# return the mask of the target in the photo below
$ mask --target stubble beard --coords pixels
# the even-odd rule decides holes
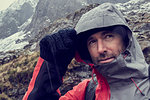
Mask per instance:
[[[101,61],[108,59],[114,58],[114,60],[121,54],[122,50],[118,50],[117,52],[113,52],[111,53],[105,52],[101,54],[93,61],[94,63],[94,64],[98,65],[102,65],[104,63],[98,63]]]

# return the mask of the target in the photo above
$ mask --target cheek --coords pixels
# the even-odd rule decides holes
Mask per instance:
[[[111,48],[112,51],[118,53],[116,54],[120,53],[119,54],[123,51],[123,48],[124,50],[122,42],[118,41],[114,41],[116,42],[112,43]]]
[[[99,54],[97,53],[95,48],[91,48],[89,49],[88,47],[89,53],[90,55],[92,60],[96,59],[96,56],[97,58]]]
[[[89,52],[91,57],[93,57],[97,54],[95,54],[95,49],[93,48],[88,48]]]
[[[123,45],[122,41],[120,41],[116,43],[116,46],[118,50],[122,51],[124,49],[124,45]]]
[[[106,43],[105,45],[107,49],[107,52],[112,53],[118,54],[119,53],[123,50],[123,46],[122,42],[118,41],[111,41],[110,43]]]

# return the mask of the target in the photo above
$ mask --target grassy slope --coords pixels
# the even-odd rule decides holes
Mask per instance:
[[[17,99],[19,95],[23,95],[23,94],[26,90],[31,78],[33,70],[35,66],[38,59],[39,54],[40,53],[36,52],[29,55],[24,55],[24,54],[19,57],[20,58],[15,59],[12,61],[6,64],[0,66],[0,100],[15,100],[16,97]],[[20,90],[21,88],[21,92]]]

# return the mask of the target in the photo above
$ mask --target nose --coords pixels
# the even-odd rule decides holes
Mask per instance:
[[[102,53],[106,52],[106,46],[103,42],[102,40],[98,40],[97,49],[98,53],[102,54]]]

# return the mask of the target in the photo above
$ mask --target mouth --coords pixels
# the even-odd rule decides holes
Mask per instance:
[[[111,62],[116,58],[114,57],[109,57],[111,58],[102,59],[98,60],[99,61],[97,62],[102,64]]]

